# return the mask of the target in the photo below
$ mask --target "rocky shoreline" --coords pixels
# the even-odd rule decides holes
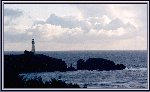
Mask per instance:
[[[22,54],[18,55],[4,55],[4,69],[6,72],[12,70],[13,70],[19,73],[34,72],[52,72],[57,71],[64,72],[68,71],[85,70],[97,70],[101,71],[106,70],[106,71],[113,70],[122,70],[126,68],[126,66],[122,64],[116,64],[112,61],[106,59],[100,58],[89,58],[88,60],[84,61],[83,59],[79,59],[77,62],[77,69],[75,69],[72,65],[68,67],[67,68],[67,64],[61,59],[59,59],[51,57],[41,54]]]
[[[57,71],[64,72],[69,71],[86,70],[96,70],[101,71],[118,70],[122,70],[126,68],[127,67],[122,64],[116,64],[112,61],[106,59],[100,58],[89,58],[88,60],[84,61],[83,59],[79,59],[77,62],[77,69],[72,66],[72,65],[68,67],[66,63],[61,59],[59,59],[47,56],[42,54],[24,53],[25,54],[13,55],[4,55],[4,87],[10,88],[19,87],[19,85],[23,85],[20,87],[25,87],[23,86],[27,85],[25,81],[24,83],[23,81],[18,75],[22,73],[39,72],[52,72]],[[65,84],[65,82],[57,81],[57,80],[53,82],[56,83],[60,84],[62,83],[66,85],[65,87],[80,87],[76,84]],[[33,80],[29,82],[33,83],[31,82],[37,82],[34,84],[44,85],[45,88],[45,84],[38,84],[40,83],[36,80]],[[50,83],[49,82],[48,87],[51,87],[52,84]],[[32,85],[27,86],[30,87],[32,87]],[[41,87],[43,87],[42,85]],[[61,87],[63,87],[62,85]]]

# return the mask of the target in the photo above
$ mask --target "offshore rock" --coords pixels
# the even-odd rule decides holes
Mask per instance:
[[[127,67],[122,64],[117,64],[117,65],[112,61],[106,59],[100,58],[88,58],[90,59],[86,60],[86,62],[82,59],[78,60],[77,63],[77,70],[97,70],[101,71],[106,70],[106,71],[113,70],[122,70],[126,68]]]

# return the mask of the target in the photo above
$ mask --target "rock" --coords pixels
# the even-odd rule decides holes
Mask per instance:
[[[116,66],[116,70],[122,70],[126,68],[126,66],[122,64],[117,64]]]
[[[106,59],[100,58],[89,58],[88,61],[87,59],[85,63],[83,59],[78,60],[77,63],[77,69],[80,70],[97,70],[101,71],[106,70],[106,71],[113,70],[122,70],[126,68],[123,64],[119,64],[115,65],[116,64],[112,61]]]
[[[67,70],[67,66],[64,60],[63,62],[61,59],[58,59],[46,56],[42,54],[21,54],[19,55],[4,55],[4,70],[8,70],[8,71],[12,69],[17,72],[21,73],[28,72],[46,72],[61,71],[65,71]]]
[[[33,54],[29,52],[25,51],[25,54],[15,55],[4,55],[4,71],[6,71],[8,72],[12,70],[16,72],[17,73],[34,72],[50,72],[59,71],[63,72],[68,71],[74,71],[76,70],[71,64],[71,66],[67,68],[67,65],[64,60],[63,62],[62,59],[58,59],[46,56],[42,54]],[[101,70],[99,71],[107,70],[105,71],[112,70],[122,70],[126,68],[127,67],[122,64],[116,64],[112,61],[106,59],[100,58],[89,58],[86,62],[82,59],[79,59],[77,62],[77,70]]]
[[[76,71],[76,70],[72,65],[71,63],[70,67],[67,68],[67,71]]]
[[[86,64],[83,59],[79,59],[77,62],[77,70],[86,70]]]

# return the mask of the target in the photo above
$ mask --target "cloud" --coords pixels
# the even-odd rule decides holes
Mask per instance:
[[[39,40],[42,39],[42,41],[52,41],[52,40],[56,41],[56,39],[60,39],[62,40],[63,38],[67,38],[66,40],[64,40],[65,42],[68,38],[68,37],[70,37],[69,39],[73,38],[73,37],[78,35],[83,34],[84,31],[80,29],[82,28],[74,28],[72,29],[68,28],[64,28],[60,26],[49,24],[39,24],[32,26],[29,30],[28,28],[28,32],[31,32],[33,37],[38,40],[39,38]]]
[[[117,18],[113,20],[108,24],[106,25],[104,29],[110,30],[114,30],[123,26],[125,24],[118,18]]]
[[[100,29],[102,30],[90,29],[87,33],[87,31],[80,28],[64,28],[60,26],[50,24],[46,23],[48,24],[44,23],[46,24],[38,24],[31,27],[33,28],[28,29],[28,33],[29,31],[32,35],[32,37],[39,41],[42,39],[42,41],[52,42],[63,43],[69,44],[73,43],[71,44],[84,43],[92,43],[90,44],[94,43],[105,42],[105,40],[109,40],[113,38],[114,39],[125,39],[121,36],[124,36],[128,34],[128,32],[122,27],[118,28],[114,30],[108,30]]]
[[[104,15],[110,15],[108,13],[109,9],[108,6],[110,5],[104,4],[83,4],[85,5],[81,4],[76,4],[75,6],[80,10],[82,14],[85,18],[92,17],[102,17]]]
[[[24,14],[23,13],[21,10],[15,9],[17,10],[6,8],[4,8],[4,16],[7,16],[12,18],[16,18]]]
[[[118,28],[114,30],[106,30],[100,29],[102,30],[96,30],[92,29],[89,33],[89,34],[95,36],[93,35],[97,36],[101,36],[110,37],[115,37],[122,36],[128,33],[124,28],[120,27],[121,28]]]
[[[147,8],[146,6],[148,5],[144,4],[138,4],[140,5],[136,4],[124,4],[120,5],[119,4],[115,5],[111,5],[107,8],[109,8],[109,12],[110,14],[113,18],[117,18],[121,19],[124,23],[128,23],[128,22],[135,26],[135,27],[139,29],[141,27],[144,25],[145,25],[146,20],[147,16],[146,18],[147,14],[146,13]]]
[[[119,18],[122,22],[126,24],[127,23],[129,22],[130,23],[137,28],[144,27],[146,27],[143,25],[146,25],[147,16],[146,11],[147,13],[147,5],[145,4],[120,4],[122,5],[118,4],[90,4],[84,5],[80,4],[82,5],[75,5],[81,12],[83,16],[87,18],[90,17],[101,17],[105,15],[112,20],[117,19],[115,18]]]
[[[60,17],[54,14],[51,14],[49,18],[46,20],[46,24],[47,23],[54,25],[59,25],[65,28],[74,28],[79,27],[83,29],[83,30],[87,30],[87,31],[93,28],[96,29],[103,29],[112,30],[116,29],[125,25],[125,24],[122,20],[118,18],[112,19],[105,15],[104,15],[100,17],[99,16],[95,17],[88,17],[81,20],[78,20],[77,17],[70,16],[64,17]],[[133,23],[132,26],[134,26]]]
[[[12,33],[7,33],[4,35],[5,43],[9,43],[7,42],[12,43],[17,43],[15,42],[19,43],[17,42],[21,43],[19,42],[24,43],[25,43],[33,38],[32,37],[32,36],[27,33],[17,34],[13,34],[13,30]]]
[[[88,30],[90,26],[89,22],[84,20],[79,20],[78,17],[71,16],[61,17],[54,15],[56,14],[51,14],[50,17],[46,20],[46,24],[47,23],[54,25],[58,25],[59,26],[60,24],[61,27],[68,28],[74,28],[79,27],[83,29]]]
[[[22,10],[18,9],[16,9],[4,8],[4,35],[5,43],[13,43],[20,42],[24,42],[28,41],[32,37],[30,32],[27,32],[26,29],[27,29],[31,26],[32,22],[27,16],[24,16],[24,14]]]
[[[47,21],[35,21],[31,28],[30,28],[26,31],[28,32],[33,35],[31,36],[39,41],[42,39],[42,41],[47,41],[53,42],[70,44],[85,43],[103,43],[106,41],[114,39],[125,39],[128,37],[134,36],[132,35],[131,35],[133,31],[136,31],[136,28],[130,23],[125,23],[120,19],[118,18],[112,19],[105,15],[101,17],[90,17],[84,18],[81,20],[78,19],[78,16],[67,16],[61,17],[54,14],[51,14],[48,19],[45,20]]]
[[[49,18],[46,20],[45,24],[48,23],[46,24],[50,24],[63,27],[64,28],[71,28],[69,29],[76,28],[80,28],[86,32],[90,31],[91,29],[102,30],[117,30],[117,29],[122,27],[126,29],[127,29],[127,32],[129,29],[136,30],[137,30],[135,26],[133,26],[135,25],[129,22],[125,23],[120,19],[118,18],[112,19],[105,15],[104,15],[101,17],[91,17],[85,18],[81,20],[78,20],[78,17],[74,16],[72,16],[60,17],[54,14],[51,14]],[[45,23],[43,22],[43,21],[40,21],[36,23],[43,24]]]
[[[143,9],[139,9],[139,7],[130,5],[104,5],[94,4],[82,5],[78,4],[80,5],[75,5],[78,10],[77,15],[70,14],[72,15],[68,16],[61,16],[56,13],[55,12],[48,17],[44,17],[43,19],[39,19],[35,18],[30,19],[23,11],[15,9],[4,9],[6,10],[4,18],[4,24],[5,38],[5,42],[16,43],[30,42],[31,39],[34,38],[36,42],[40,47],[37,47],[42,50],[43,48],[51,50],[54,49],[60,49],[58,50],[65,49],[83,49],[118,49],[135,49],[141,49],[146,48],[146,37],[145,29],[146,31],[145,24],[145,18],[141,18],[142,14],[140,13],[145,13],[141,10],[146,8],[144,7],[141,8]],[[6,12],[11,11],[10,14]],[[144,45],[140,45],[140,41],[142,44]],[[133,45],[137,43],[137,46]],[[137,11],[138,9],[142,12]],[[48,46],[52,48],[50,48],[46,47]],[[12,22],[7,22],[10,21]]]
[[[4,18],[5,16],[4,21],[5,23],[3,24],[7,25],[11,24],[13,22],[15,21],[12,21],[23,15],[23,12],[21,10],[15,9],[4,8]]]

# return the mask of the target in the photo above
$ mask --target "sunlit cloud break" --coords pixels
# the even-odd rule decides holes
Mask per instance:
[[[25,4],[22,5],[18,4],[5,4],[4,7],[4,50],[22,50],[31,48],[31,39],[34,38],[36,43],[36,50],[42,51],[45,50],[103,50],[147,50],[147,4],[105,4],[70,4],[72,5],[66,4],[49,4],[51,5],[45,4],[29,4],[31,5]]]

